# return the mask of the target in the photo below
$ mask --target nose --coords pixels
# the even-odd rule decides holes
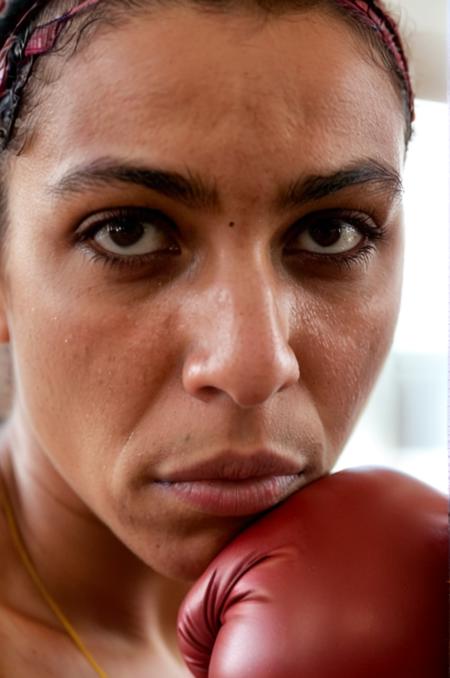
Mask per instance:
[[[183,367],[183,384],[185,391],[193,396],[207,401],[219,394],[225,394],[241,408],[250,408],[265,403],[275,394],[284,390],[298,382],[300,375],[300,367],[296,356],[289,343],[289,306],[276,291],[262,276],[255,276],[244,279],[234,276],[233,280],[226,284],[218,285],[199,298],[195,315],[195,328]]]

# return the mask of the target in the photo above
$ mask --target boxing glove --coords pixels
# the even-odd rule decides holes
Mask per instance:
[[[265,514],[242,532],[219,553],[189,592],[179,611],[177,631],[180,647],[186,662],[195,678],[445,678],[447,674],[447,502],[445,497],[417,480],[391,470],[366,468],[339,472],[314,481]]]

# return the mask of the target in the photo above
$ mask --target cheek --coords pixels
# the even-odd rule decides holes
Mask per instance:
[[[77,477],[83,456],[83,474],[98,472],[99,466],[113,470],[113,462],[141,417],[158,400],[169,382],[180,351],[173,328],[176,314],[168,303],[153,303],[151,299],[130,303],[129,294],[125,300],[101,287],[84,288],[80,285],[75,293],[62,285],[47,289],[39,299],[31,291],[33,286],[21,284],[12,297],[12,341],[18,394],[42,448],[52,457],[65,476]]]
[[[367,286],[365,290],[350,286],[346,290],[342,285],[326,294],[318,294],[304,302],[308,309],[297,307],[299,331],[295,339],[295,350],[299,360],[303,384],[312,397],[324,429],[329,462],[333,463],[345,444],[371,392],[391,346],[398,315],[401,293],[402,267],[398,257],[388,275],[380,276],[376,284]]]

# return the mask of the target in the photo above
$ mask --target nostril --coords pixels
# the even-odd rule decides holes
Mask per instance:
[[[206,403],[217,397],[222,392],[218,389],[212,386],[202,386],[193,394],[200,400],[204,401]]]
[[[300,378],[300,368],[294,352],[288,347],[283,347],[284,349],[271,357],[253,352],[252,356],[246,356],[241,352],[237,351],[231,352],[220,360],[214,359],[205,355],[201,358],[192,356],[186,361],[183,371],[183,384],[185,391],[194,397],[206,403],[212,400],[225,395],[240,407],[245,408],[255,407],[262,404],[278,393],[284,391],[298,382]]]

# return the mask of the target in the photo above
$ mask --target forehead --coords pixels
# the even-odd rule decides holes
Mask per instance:
[[[365,157],[386,161],[399,170],[403,159],[403,121],[400,106],[388,75],[372,61],[357,35],[342,21],[316,10],[264,20],[238,15],[212,15],[181,7],[149,13],[102,31],[65,64],[59,78],[49,88],[40,112],[40,121],[29,155],[48,167],[49,174],[59,174],[77,162],[93,160],[106,154],[150,160],[161,165],[188,166],[198,162],[196,170],[235,166],[237,174],[253,166],[268,174],[328,171]]]

